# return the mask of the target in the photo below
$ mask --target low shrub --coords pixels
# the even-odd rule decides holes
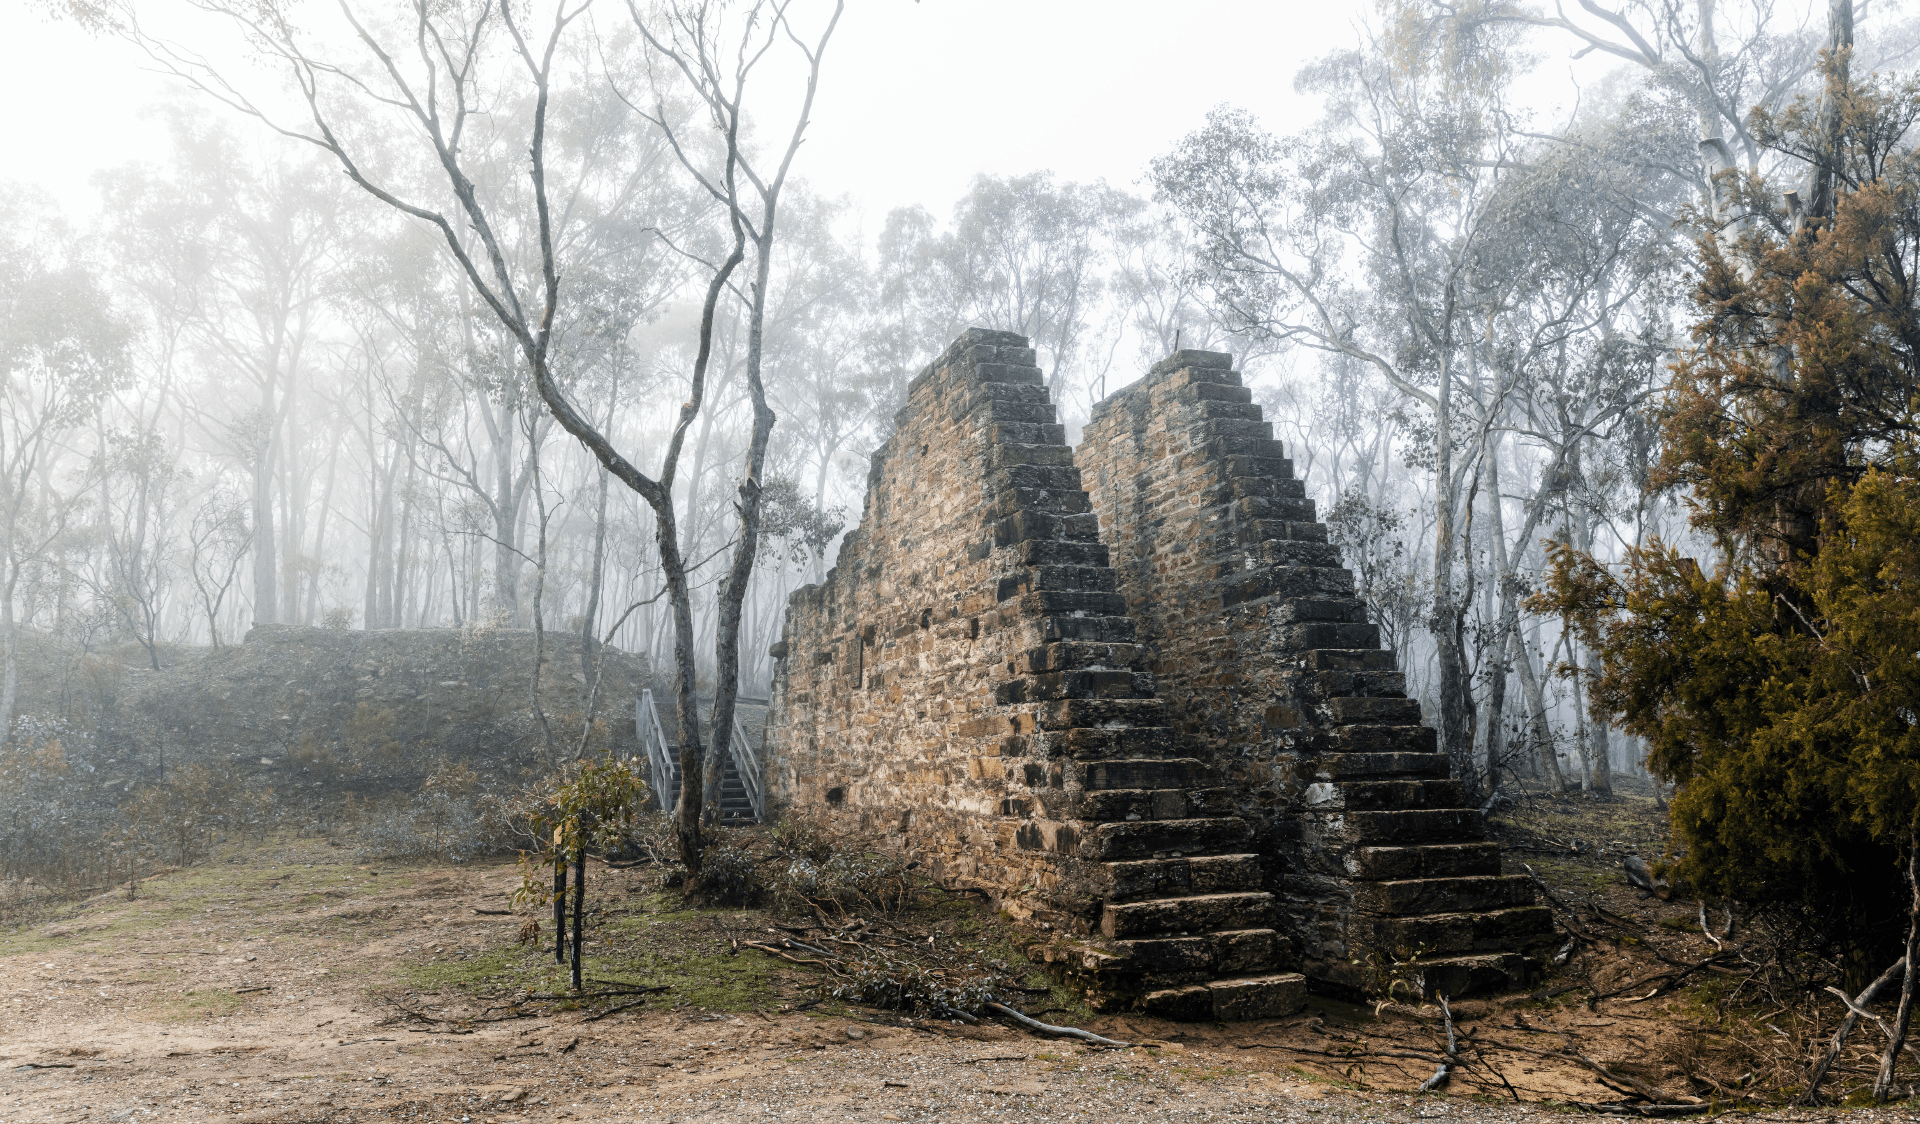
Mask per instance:
[[[716,835],[702,852],[699,892],[716,904],[745,906],[751,904],[763,894],[766,888],[757,862],[741,841],[728,835]]]
[[[897,854],[870,851],[832,853],[823,859],[796,857],[776,880],[775,891],[791,903],[825,911],[894,917],[904,913],[914,905],[916,887],[911,872],[918,865]]]

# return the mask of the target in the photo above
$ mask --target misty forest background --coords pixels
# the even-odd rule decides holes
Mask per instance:
[[[1729,228],[1729,180],[1798,181],[1807,160],[1753,122],[1820,93],[1829,12],[1776,4],[1646,0],[1557,14],[1513,4],[1388,0],[1356,13],[1361,31],[1293,78],[1324,110],[1318,121],[1263,121],[1224,105],[1129,185],[981,175],[963,197],[878,215],[808,189],[804,146],[780,200],[777,229],[718,293],[706,389],[672,485],[703,677],[710,674],[753,414],[747,375],[755,346],[770,408],[759,547],[740,614],[740,693],[765,696],[787,594],[824,574],[859,511],[867,463],[917,369],[969,325],[1030,336],[1071,441],[1095,402],[1180,346],[1232,352],[1296,464],[1417,695],[1484,794],[1511,776],[1605,794],[1617,774],[1644,775],[1644,744],[1587,715],[1597,656],[1558,615],[1530,603],[1557,541],[1607,560],[1659,538],[1695,554],[1684,489],[1649,489],[1669,368],[1691,345],[1688,295],[1701,241]],[[330,154],[271,127],[304,126],[304,103],[229,84],[185,47],[148,43],[158,63],[191,80],[151,116],[172,154],[99,175],[97,208],[15,186],[0,194],[0,624],[6,647],[0,726],[11,723],[28,635],[158,669],[270,623],[348,630],[532,628],[598,638],[668,669],[674,640],[652,509],[560,428],[530,382],[521,345],[455,265],[442,232],[369,196]],[[734,236],[713,186],[728,155],[709,102],[637,28],[660,15],[633,8],[555,29],[545,139],[557,301],[549,364],[565,395],[636,465],[653,472],[690,389],[705,293]],[[527,133],[539,96],[490,6],[459,4],[435,17],[476,44],[460,155],[515,277],[539,274],[542,244],[529,202]],[[339,81],[319,91],[331,124],[385,186],[454,211],[444,167],[365,87]],[[1920,23],[1878,4],[1855,12],[1854,74],[1900,70],[1920,47]],[[802,81],[754,76],[740,148],[776,162],[795,119]],[[1539,91],[1568,55],[1599,53],[1615,66],[1558,110]],[[813,43],[832,13],[798,5],[759,7]],[[411,13],[369,16],[373,32],[411,43]],[[65,7],[111,34],[141,34],[136,21]],[[763,326],[751,332],[756,252],[766,258]],[[1448,660],[1471,695],[1442,706]],[[339,57],[378,77],[349,36]]]

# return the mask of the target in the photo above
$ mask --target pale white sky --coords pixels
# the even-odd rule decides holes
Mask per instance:
[[[828,60],[808,146],[796,171],[825,193],[852,195],[873,231],[891,207],[920,202],[942,218],[976,173],[1018,174],[1044,168],[1070,180],[1105,179],[1118,186],[1137,186],[1149,160],[1200,124],[1207,109],[1226,101],[1253,109],[1277,131],[1290,131],[1312,114],[1292,93],[1292,75],[1303,61],[1354,40],[1354,21],[1372,9],[1368,0],[1308,4],[1215,0],[919,0],[851,0]],[[22,0],[0,0],[0,100],[10,111],[0,117],[0,179],[41,184],[77,212],[91,211],[93,171],[161,153],[161,138],[143,109],[176,83],[155,73],[134,47],[48,19]],[[166,17],[165,2],[146,5],[150,20]],[[258,131],[259,144],[282,143]]]

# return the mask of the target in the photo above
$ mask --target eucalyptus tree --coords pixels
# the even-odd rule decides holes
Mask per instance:
[[[288,440],[287,421],[321,357],[317,333],[336,277],[347,200],[337,180],[298,153],[257,161],[229,130],[176,111],[171,118],[172,160],[162,168],[133,165],[106,179],[106,203],[118,262],[157,320],[183,332],[211,386],[198,397],[197,425],[245,466],[251,477],[252,605],[255,621],[268,624],[296,614],[290,568],[298,565],[298,540],[310,473],[299,459],[303,448]]]
[[[1284,139],[1269,135],[1246,113],[1223,108],[1152,167],[1156,187],[1190,225],[1216,316],[1258,339],[1349,358],[1373,369],[1422,412],[1411,424],[1426,434],[1423,465],[1435,475],[1436,502],[1430,628],[1436,644],[1442,737],[1448,753],[1464,763],[1472,756],[1475,714],[1463,629],[1473,576],[1457,572],[1476,452],[1496,406],[1511,389],[1512,372],[1483,372],[1475,366],[1471,345],[1512,290],[1483,272],[1482,252],[1502,235],[1492,211],[1513,145],[1504,98],[1516,65],[1516,30],[1446,21],[1414,3],[1383,9],[1384,26],[1359,47],[1339,52],[1302,71],[1300,85],[1324,98],[1325,118],[1309,133]]]
[[[1468,774],[1497,789],[1521,583],[1512,569],[1566,490],[1556,483],[1579,454],[1647,403],[1672,342],[1669,311],[1676,270],[1671,231],[1647,215],[1682,211],[1689,191],[1669,174],[1685,132],[1670,104],[1637,93],[1548,132],[1523,119],[1510,93],[1526,62],[1518,24],[1416,0],[1383,8],[1380,25],[1357,46],[1303,70],[1301,88],[1321,95],[1327,113],[1317,126],[1295,137],[1274,138],[1244,113],[1224,109],[1154,167],[1157,187],[1194,230],[1198,268],[1217,314],[1250,338],[1320,353],[1329,379],[1367,370],[1401,397],[1398,435],[1379,434],[1353,449],[1369,465],[1395,451],[1434,481],[1429,630],[1435,645],[1442,733],[1448,751]],[[1383,534],[1364,491],[1347,503],[1345,536],[1368,550]],[[1535,481],[1503,477],[1503,452],[1517,439],[1545,452]],[[1517,487],[1525,500],[1516,534],[1504,524],[1505,502]],[[1541,698],[1529,662],[1521,671],[1531,699]]]
[[[730,747],[737,693],[742,610],[758,553],[765,462],[776,415],[768,400],[762,370],[772,274],[783,197],[794,162],[805,137],[827,47],[844,10],[844,0],[836,0],[805,39],[790,18],[794,0],[757,0],[731,15],[713,0],[674,1],[644,14],[634,0],[627,1],[635,26],[663,69],[677,73],[705,114],[707,124],[727,142],[718,160],[703,159],[668,115],[656,82],[652,109],[641,114],[668,137],[684,168],[722,209],[734,243],[726,262],[741,263],[751,242],[754,271],[743,303],[746,308],[745,382],[752,413],[751,433],[737,499],[738,527],[729,564],[719,584],[715,644],[714,746],[704,763],[705,779],[699,786],[683,768],[680,828],[683,838],[697,831],[691,807],[704,787],[706,815],[717,816],[721,772]],[[763,158],[743,144],[748,79],[773,48],[783,42],[793,49],[806,78],[785,145]],[[711,329],[713,309],[731,267],[722,264],[704,307],[702,325],[703,355]],[[682,741],[698,741],[693,708],[683,704],[680,715]],[[689,690],[690,662],[683,673],[682,696]]]
[[[0,743],[10,736],[17,696],[18,673],[16,601],[24,577],[43,564],[69,526],[71,497],[58,492],[52,472],[68,440],[129,377],[129,327],[101,287],[82,242],[55,216],[51,202],[22,187],[0,191],[0,568],[0,719]]]
[[[340,5],[341,52],[331,52],[284,0],[242,4],[211,0],[205,4],[286,77],[305,121],[283,120],[199,56],[142,33],[129,12],[125,26],[160,64],[235,109],[325,153],[356,187],[436,233],[467,291],[489,312],[513,346],[525,377],[554,420],[653,510],[658,553],[675,620],[681,787],[678,829],[683,860],[698,879],[700,849],[701,764],[691,593],[677,529],[674,477],[687,429],[701,413],[716,310],[752,239],[757,257],[748,373],[755,397],[754,441],[741,492],[741,537],[722,597],[718,659],[723,683],[715,718],[725,720],[731,708],[732,629],[754,554],[760,460],[773,419],[758,385],[759,330],[780,191],[804,133],[823,49],[840,9],[815,44],[799,38],[788,20],[791,2],[754,4],[726,28],[715,6],[667,7],[654,15],[632,12],[663,77],[676,71],[721,142],[718,162],[704,166],[668,113],[667,92],[661,87],[640,114],[670,137],[676,153],[726,213],[732,247],[709,272],[689,386],[655,477],[641,471],[575,403],[568,371],[555,368],[555,343],[570,306],[562,280],[570,275],[568,185],[590,178],[579,156],[550,144],[551,109],[602,78],[577,62],[591,57],[579,37],[589,0],[560,0],[544,12],[488,2],[420,5],[388,21],[366,18],[350,4]],[[784,156],[764,177],[744,156],[744,94],[749,74],[775,45],[795,43],[807,63],[806,96]],[[435,179],[418,183],[395,164],[395,147],[436,168]],[[524,176],[509,175],[491,153],[525,153]]]

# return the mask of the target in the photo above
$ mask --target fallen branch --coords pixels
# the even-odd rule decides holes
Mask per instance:
[[[668,985],[659,986],[640,986],[603,991],[559,993],[529,993],[527,999],[554,1000],[605,998],[612,998],[635,995],[647,995],[671,990]]]
[[[1564,1102],[1570,1106],[1584,1112],[1600,1114],[1651,1117],[1668,1117],[1700,1114],[1711,1110],[1711,1103],[1689,1104],[1671,1104],[1665,1103],[1641,1105],[1617,1103]]]
[[[1030,1029],[1051,1035],[1074,1038],[1100,1045],[1125,1048],[1133,1044],[1107,1038],[1083,1029],[1047,1024],[1034,1019],[1004,1004],[989,1001],[984,1008],[1007,1016]]]
[[[1698,901],[1698,915],[1699,923],[1702,933],[1715,945],[1716,949],[1724,949],[1724,943],[1718,936],[1713,933],[1704,898]]]
[[[1661,1094],[1651,1086],[1638,1079],[1617,1074],[1582,1054],[1573,1047],[1570,1034],[1560,1031],[1569,1041],[1565,1051],[1549,1051],[1486,1039],[1485,1046],[1571,1062],[1586,1068],[1600,1078],[1602,1084],[1615,1091],[1631,1096],[1637,1096],[1656,1104],[1661,1102]]]
[[[591,1022],[599,1020],[644,1004],[648,1000],[641,998],[608,1009],[588,1016],[583,1021]]]
[[[1363,1058],[1393,1058],[1408,1059],[1425,1063],[1435,1061],[1435,1054],[1405,1050],[1368,1050],[1356,1049],[1349,1051],[1322,1050],[1279,1043],[1254,1042],[1237,1045],[1238,1049],[1252,1049],[1257,1048],[1283,1050],[1291,1052],[1340,1060],[1349,1060]]]
[[[1435,994],[1444,1018],[1447,1037],[1445,1056],[1439,1063],[1433,1075],[1420,1085],[1418,1091],[1422,1093],[1434,1091],[1449,1080],[1451,1069],[1458,1059],[1458,1043],[1450,1008],[1444,994]]]
[[[838,978],[841,974],[830,961],[797,958],[769,945],[759,942],[743,942],[743,947],[751,948],[795,964],[823,967]]]
[[[1794,1101],[1799,1105],[1809,1104],[1816,1098],[1830,1068],[1840,1054],[1849,1035],[1864,1012],[1865,1005],[1871,1002],[1880,989],[1905,970],[1906,962],[1904,957],[1897,961],[1871,983],[1851,1002],[1842,994],[1841,999],[1847,1003],[1849,1012],[1831,1039],[1826,1053],[1816,1065],[1808,1081],[1806,1091]]]

